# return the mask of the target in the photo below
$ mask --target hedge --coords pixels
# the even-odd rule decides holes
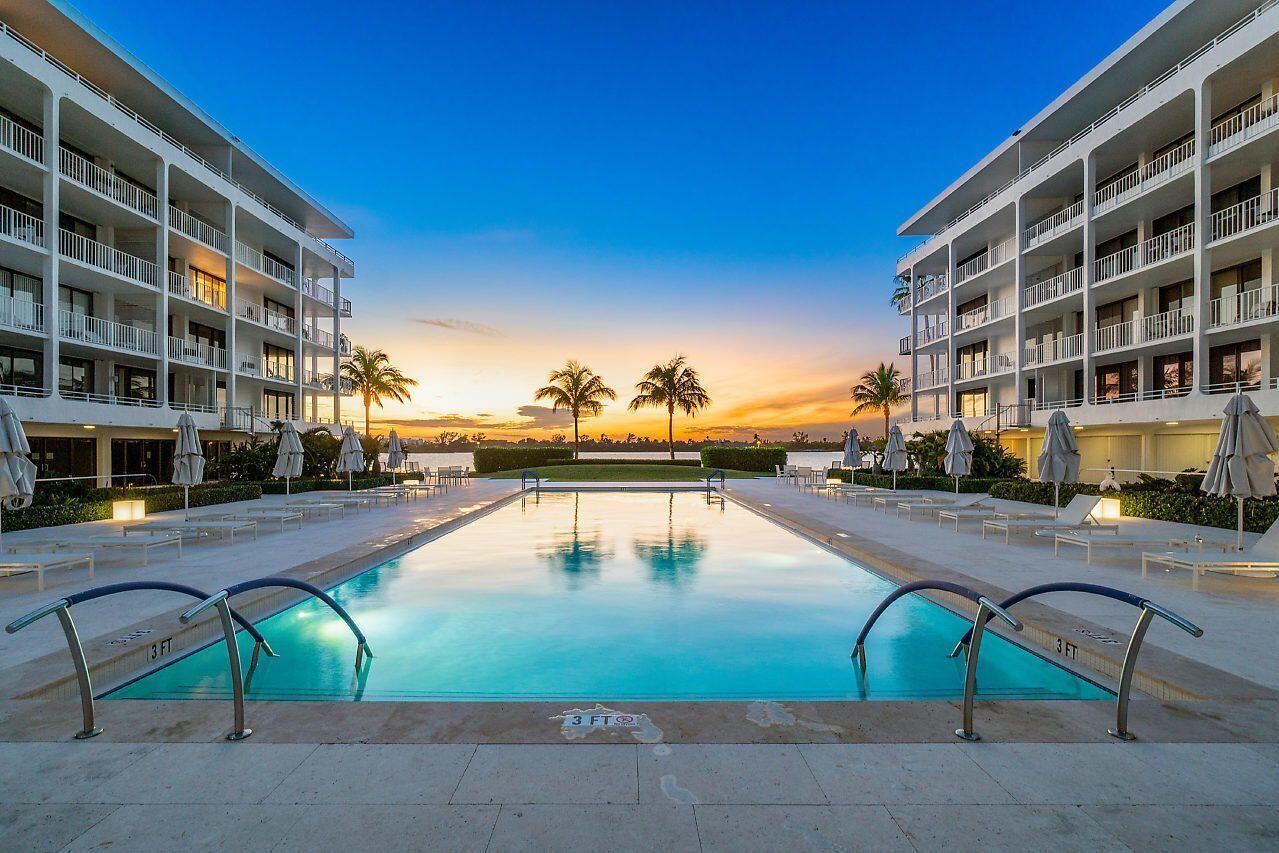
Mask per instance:
[[[1054,488],[1052,484],[1029,481],[1011,480],[1003,480],[992,486],[990,490],[991,497],[1042,505],[1052,505],[1054,501]],[[1101,494],[1096,484],[1075,483],[1077,484],[1063,484],[1060,488],[1060,501],[1064,507],[1076,494],[1096,495]]]
[[[608,458],[582,458],[578,459],[556,460],[552,464],[559,466],[584,465],[654,465],[692,467],[702,467],[701,460],[679,459],[671,460],[667,458],[636,458],[630,459]]]
[[[348,484],[346,477],[339,478],[326,478],[292,479],[287,491],[292,494],[325,490],[347,490]],[[370,475],[366,474],[354,477],[351,482],[351,487],[355,489],[366,489],[391,484],[393,478],[388,474]],[[286,494],[286,481],[282,479],[265,481],[259,484],[263,494]],[[398,476],[397,481],[405,478]]]
[[[108,519],[112,518],[112,502],[118,499],[145,499],[147,514],[181,509],[184,505],[183,491],[180,486],[161,490],[119,489],[120,496],[109,500],[41,505],[19,510],[6,510],[3,515],[3,529],[9,531],[58,526]],[[261,497],[263,490],[258,484],[210,484],[192,488],[190,492],[190,507],[197,507],[257,499]]]
[[[899,490],[918,490],[955,491],[955,483],[954,478],[943,476],[903,474],[898,474],[896,483]],[[995,485],[1005,481],[989,478],[960,477],[959,489],[960,493],[982,493],[990,491]],[[863,469],[858,469],[855,480],[857,484],[879,488],[893,488],[893,479],[891,474],[876,474],[868,473]],[[833,469],[827,475],[831,478],[838,478],[845,482],[850,482],[849,470]]]
[[[701,467],[771,474],[775,474],[776,467],[787,465],[787,451],[780,447],[725,447],[716,446],[702,448],[700,452]]]
[[[574,450],[568,446],[551,448],[477,448],[473,454],[476,473],[482,473],[538,467],[550,464],[561,464],[566,460],[572,460]]]

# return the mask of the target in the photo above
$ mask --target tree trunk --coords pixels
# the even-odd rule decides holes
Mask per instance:
[[[366,436],[370,435],[370,418],[371,402],[367,396],[364,400],[365,416],[365,434]]]
[[[673,444],[673,408],[668,408],[668,444],[670,459],[674,462],[675,454]]]
[[[578,416],[574,414],[574,459],[577,460],[580,458],[580,450],[579,427]]]
[[[890,426],[889,424],[890,408],[887,404],[883,406],[884,426],[884,434],[886,442],[888,438]]]

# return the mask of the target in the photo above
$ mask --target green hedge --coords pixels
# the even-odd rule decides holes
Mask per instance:
[[[346,477],[340,479],[328,478],[294,479],[289,486],[288,492],[292,494],[326,490],[347,490],[348,484]],[[376,475],[362,475],[352,478],[351,487],[355,489],[366,489],[391,484],[392,478],[389,473]],[[260,484],[261,492],[265,494],[286,494],[286,481],[281,479],[265,481]],[[397,480],[405,479],[400,476]]]
[[[770,474],[774,474],[777,466],[785,466],[787,459],[787,451],[780,447],[714,447],[702,447],[700,454],[701,466],[706,468],[734,470]]]
[[[1050,483],[1015,480],[1003,480],[991,487],[990,493],[993,498],[1003,499],[1051,506],[1054,501],[1054,486]],[[1060,497],[1061,505],[1066,505],[1076,494],[1100,495],[1098,485],[1079,483],[1076,484],[1063,484],[1060,488]]]
[[[932,490],[953,492],[955,488],[954,478],[943,476],[921,476],[910,474],[898,474],[896,487],[900,490]],[[1004,481],[991,478],[960,477],[959,489],[960,493],[982,493],[991,491],[992,487]],[[865,469],[858,469],[855,480],[857,484],[879,488],[893,488],[893,479],[891,474],[874,474],[865,472]],[[838,478],[845,482],[850,482],[849,470],[832,469],[828,474],[829,478]]]
[[[6,531],[42,528],[111,519],[113,500],[128,499],[144,499],[148,514],[180,509],[185,505],[181,486],[159,490],[127,489],[111,490],[120,493],[117,497],[107,500],[34,506],[20,510],[5,510],[3,517],[3,526]],[[190,492],[190,507],[199,507],[260,498],[263,492],[258,484],[208,484],[192,488]]]
[[[476,474],[538,467],[550,464],[562,464],[566,460],[571,460],[573,455],[572,447],[549,448],[477,448],[473,453]]]
[[[594,458],[584,457],[580,459],[555,460],[553,464],[558,466],[579,465],[652,465],[694,467],[702,467],[701,461],[693,459],[644,458],[637,457],[628,459],[610,458]]]

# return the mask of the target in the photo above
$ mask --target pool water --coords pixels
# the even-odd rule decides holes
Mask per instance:
[[[868,671],[864,678],[848,657],[856,634],[877,603],[894,588],[889,582],[742,507],[691,492],[548,492],[522,499],[329,590],[363,629],[376,656],[355,672],[355,640],[343,622],[318,601],[306,601],[258,624],[280,657],[259,659],[247,678],[250,699],[307,700],[741,700],[954,699],[962,696],[964,659],[946,656],[970,623],[914,595],[896,602],[877,623],[867,642]],[[1105,699],[1107,691],[1012,643],[988,634],[979,666],[979,696],[1017,699]],[[220,641],[116,690],[110,698],[180,699],[230,697],[226,649]],[[252,640],[240,632],[241,649],[247,669]]]

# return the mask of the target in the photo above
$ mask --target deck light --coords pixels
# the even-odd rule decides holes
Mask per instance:
[[[116,521],[131,521],[144,519],[146,513],[144,500],[119,500],[112,503],[112,519]]]
[[[97,427],[95,425],[87,424],[82,426],[86,430],[93,430]]]
[[[1098,506],[1095,514],[1102,519],[1119,519],[1121,516],[1121,507],[1120,500],[1116,498],[1103,498],[1098,502]]]
[[[1179,425],[1179,421],[1168,421],[1167,423],[1166,421],[1166,426],[1175,426]]]

